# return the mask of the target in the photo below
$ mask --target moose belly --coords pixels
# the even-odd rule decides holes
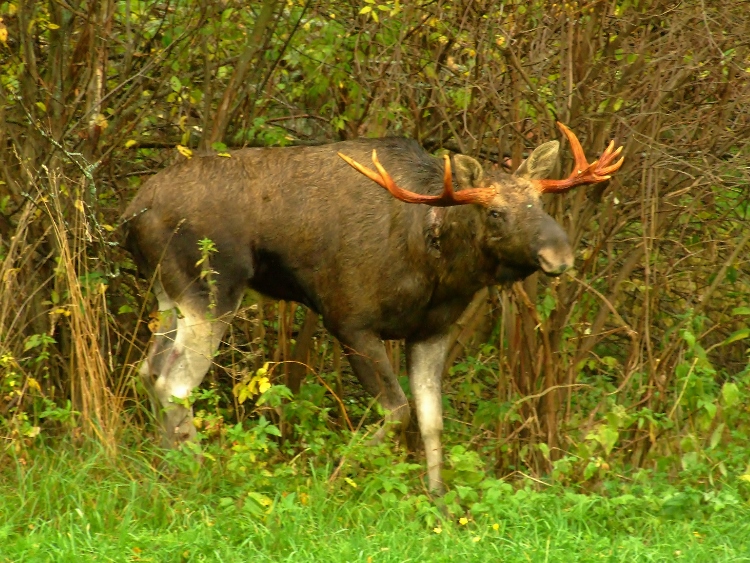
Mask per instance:
[[[249,281],[249,286],[260,293],[273,299],[298,302],[305,305],[316,312],[320,312],[320,307],[315,295],[305,289],[304,284],[293,269],[288,268],[278,255],[267,253],[255,257],[252,277]]]
[[[401,339],[422,340],[436,335],[445,333],[449,328],[460,316],[470,302],[472,295],[462,295],[449,300],[439,302],[415,303],[409,303],[403,302],[394,306],[383,309],[383,314],[378,332],[383,339]]]

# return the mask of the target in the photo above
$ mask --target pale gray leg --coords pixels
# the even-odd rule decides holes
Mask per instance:
[[[448,335],[441,335],[418,342],[406,341],[406,357],[411,389],[415,401],[419,428],[424,444],[428,470],[429,489],[437,494],[443,494],[445,489],[441,476],[442,460],[441,434],[443,429],[441,390],[442,373],[447,353]]]
[[[210,317],[207,307],[188,302],[178,303],[169,298],[159,286],[155,288],[162,324],[155,333],[149,354],[140,371],[153,402],[157,418],[162,428],[163,446],[172,447],[195,437],[196,431],[192,421],[192,409],[177,403],[172,399],[185,399],[201,382],[208,370],[233,314],[227,314],[217,319]]]

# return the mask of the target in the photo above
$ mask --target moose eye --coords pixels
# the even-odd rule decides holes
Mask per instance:
[[[504,211],[497,209],[490,209],[489,212],[489,216],[493,219],[500,219],[504,217],[505,215]]]

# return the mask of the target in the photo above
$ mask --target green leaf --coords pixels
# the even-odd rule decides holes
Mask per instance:
[[[720,442],[725,427],[725,423],[720,423],[714,431],[711,436],[710,443],[710,449],[714,449]]]
[[[706,412],[711,420],[714,418],[717,411],[717,405],[712,402],[708,402],[703,403],[702,407]]]
[[[739,315],[741,316],[746,315],[750,315],[750,307],[742,306],[744,307],[737,307],[732,310],[732,315]]]
[[[682,362],[676,366],[675,370],[675,374],[679,380],[686,377],[690,370],[690,365],[686,362]]]
[[[726,407],[730,408],[737,404],[740,400],[740,392],[738,387],[736,383],[730,382],[726,382],[722,388],[722,396]]]
[[[179,92],[182,90],[182,86],[181,82],[177,76],[172,76],[170,79],[170,83],[171,87],[174,92]]]
[[[685,330],[682,335],[683,339],[687,342],[688,346],[688,347],[692,349],[695,345],[696,340],[695,335],[691,332],[687,330]]]
[[[24,345],[24,352],[40,346],[44,346],[55,343],[55,339],[45,334],[34,334],[28,337]]]
[[[722,344],[726,345],[750,337],[750,327],[745,327],[732,333]]]
[[[549,455],[550,451],[548,445],[545,443],[538,443],[538,448],[541,452],[547,461],[548,460],[550,459]]]
[[[602,426],[602,427],[599,433],[599,440],[605,451],[608,456],[614,447],[619,437],[619,432],[616,430],[608,426]]]
[[[603,356],[601,359],[601,363],[607,367],[611,368],[615,368],[619,365],[619,361],[615,357],[609,356]]]
[[[279,437],[281,436],[281,432],[275,425],[269,424],[265,429],[265,433],[273,435]]]

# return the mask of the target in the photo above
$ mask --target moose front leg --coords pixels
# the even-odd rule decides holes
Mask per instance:
[[[368,332],[359,332],[354,334],[337,335],[344,348],[355,375],[368,393],[377,399],[386,412],[385,423],[372,438],[372,443],[380,443],[389,429],[400,431],[407,427],[410,416],[408,401],[392,368],[382,340],[376,334]]]
[[[415,401],[420,432],[424,443],[428,472],[429,490],[440,496],[446,491],[441,475],[443,461],[442,456],[441,435],[443,428],[441,389],[442,374],[447,353],[448,335],[439,335],[426,340],[414,342],[406,341],[406,358],[411,390]]]

